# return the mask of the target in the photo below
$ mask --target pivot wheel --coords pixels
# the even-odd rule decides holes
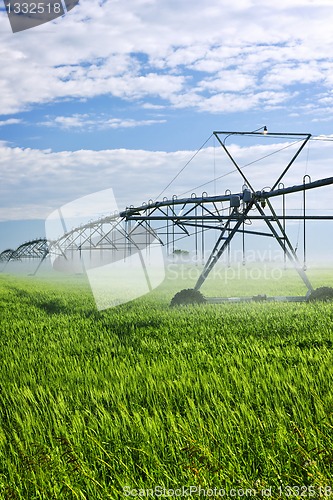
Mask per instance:
[[[201,292],[193,289],[184,289],[177,293],[176,294],[173,298],[170,304],[171,307],[181,306],[185,305],[202,304],[206,302],[206,300],[204,296],[203,296]]]
[[[324,286],[316,289],[311,292],[308,297],[308,302],[319,301],[324,301],[328,302],[329,301],[333,301],[333,288]]]

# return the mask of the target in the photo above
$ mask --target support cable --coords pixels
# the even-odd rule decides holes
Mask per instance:
[[[208,138],[201,146],[192,156],[181,169],[173,178],[168,184],[162,191],[155,199],[155,201],[159,199],[161,196],[171,185],[179,176],[185,169],[189,164],[198,154],[205,146],[209,141],[213,135],[213,132]]]
[[[282,151],[287,149],[292,146],[297,144],[302,141],[302,139],[293,142],[273,152],[263,156],[244,165],[240,167],[239,166],[240,170],[244,169],[256,163],[276,154]],[[214,182],[214,179],[200,185],[185,192],[180,194],[179,197],[183,196],[190,192],[191,190],[195,191]],[[235,169],[231,171],[230,171],[215,178],[215,181],[219,180],[228,176],[238,171]]]

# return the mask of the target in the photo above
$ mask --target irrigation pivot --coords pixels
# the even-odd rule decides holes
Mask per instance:
[[[281,133],[268,133],[266,127],[264,131],[244,132],[216,131],[212,134],[241,179],[242,188],[240,192],[229,192],[210,196],[206,193],[184,197],[173,196],[135,206],[131,206],[120,212],[88,222],[62,234],[59,238],[48,242],[47,248],[44,240],[35,241],[33,245],[22,246],[16,251],[7,250],[0,255],[0,261],[7,261],[24,257],[25,249],[29,258],[35,252],[42,252],[42,261],[49,252],[58,262],[66,261],[70,268],[72,258],[76,263],[83,253],[93,255],[101,251],[117,253],[125,258],[133,252],[142,252],[137,243],[139,237],[144,249],[143,238],[148,238],[164,245],[168,254],[174,254],[176,242],[185,238],[192,237],[194,251],[201,254],[204,259],[202,272],[198,278],[193,289],[180,291],[172,300],[172,305],[207,302],[265,300],[303,301],[319,298],[324,299],[333,298],[333,289],[326,287],[314,290],[306,272],[306,225],[308,220],[323,221],[333,220],[333,215],[309,215],[306,208],[306,193],[310,190],[333,184],[333,176],[312,181],[308,175],[304,175],[300,183],[286,187],[283,182],[287,174],[311,138],[311,134]],[[243,239],[247,234],[274,239],[283,252],[285,259],[290,261],[303,281],[307,291],[304,296],[276,297],[257,296],[242,298],[207,298],[202,295],[201,288],[211,272],[224,254],[229,251],[231,242],[240,233]],[[292,157],[283,167],[271,187],[256,190],[252,181],[237,162],[226,144],[228,136],[263,137],[292,140],[296,147]],[[289,220],[303,223],[304,232],[303,253],[304,258],[301,262],[287,232],[286,224]],[[303,206],[302,213],[298,215],[288,215],[286,209],[286,196],[298,192],[303,193]],[[208,231],[215,232],[215,243],[207,258],[205,258],[205,236]],[[273,199],[278,197],[282,199],[282,213],[278,213],[273,206]],[[253,221],[263,222],[258,229],[250,229]]]
[[[244,182],[242,192],[213,196],[203,195],[199,197],[193,196],[179,199],[175,196],[171,199],[166,199],[138,207],[128,209],[120,214],[125,220],[143,224],[165,223],[164,229],[167,239],[170,234],[170,227],[172,231],[171,245],[174,243],[175,227],[180,234],[189,236],[191,231],[195,233],[196,241],[200,232],[202,237],[205,231],[213,229],[218,232],[216,242],[193,289],[183,290],[175,295],[172,301],[172,305],[207,302],[236,301],[248,301],[252,298],[215,298],[211,299],[203,297],[200,290],[205,281],[224,253],[229,250],[230,245],[236,234],[251,234],[275,239],[286,257],[293,265],[306,286],[307,292],[305,296],[297,297],[279,297],[253,296],[252,300],[270,300],[303,301],[318,297],[324,299],[333,297],[333,289],[325,287],[320,289],[322,293],[316,293],[306,273],[305,256],[306,249],[305,232],[305,225],[307,220],[332,220],[333,216],[317,215],[307,215],[305,208],[305,191],[333,184],[333,177],[321,179],[312,182],[309,176],[304,176],[302,184],[286,187],[282,182],[288,172],[308,142],[311,138],[311,134],[279,133],[268,133],[265,126],[264,136],[279,138],[296,138],[299,142],[297,150],[274,182],[273,186],[268,191],[264,190],[256,191],[242,168],[238,164],[225,144],[225,139],[231,135],[254,136],[263,134],[258,132],[241,132],[215,131],[213,134],[234,166]],[[287,215],[285,209],[281,215],[277,214],[270,199],[278,196],[283,197],[283,204],[285,208],[285,196],[297,192],[304,192],[303,214],[299,216]],[[304,225],[304,262],[301,263],[286,231],[285,220],[302,220]],[[255,220],[263,221],[267,227],[267,231],[246,230],[245,225]],[[229,206],[226,214],[222,204],[226,202]]]

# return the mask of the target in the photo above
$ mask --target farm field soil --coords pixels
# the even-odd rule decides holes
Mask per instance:
[[[247,489],[260,498],[264,489],[271,488],[271,498],[302,498],[306,496],[318,497],[333,492],[333,395],[332,386],[333,364],[333,307],[331,303],[249,303],[190,306],[170,309],[169,303],[174,293],[180,289],[178,282],[169,281],[145,297],[112,309],[97,312],[88,284],[83,280],[50,282],[44,278],[18,277],[1,274],[0,279],[0,330],[1,352],[0,393],[0,498],[25,500],[50,499],[114,499],[148,495],[147,490],[157,487],[174,490],[184,487],[236,491],[238,497]],[[283,279],[283,293],[304,293],[303,287],[288,271]],[[311,273],[315,286],[333,285],[333,271],[322,270]],[[214,282],[208,283],[204,292],[213,296],[220,292]],[[243,292],[237,280],[229,284],[233,295]],[[256,293],[258,284],[248,281],[248,291]],[[277,284],[269,283],[268,287],[272,292]],[[182,287],[192,286],[189,279]]]

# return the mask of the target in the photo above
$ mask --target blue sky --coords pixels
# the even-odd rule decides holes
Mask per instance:
[[[34,237],[50,212],[65,203],[98,190],[113,188],[119,207],[154,198],[209,136],[213,130],[253,130],[265,125],[273,132],[309,132],[315,135],[333,135],[333,13],[331,0],[280,0],[273,5],[265,0],[215,0],[205,3],[194,0],[105,0],[81,0],[79,5],[62,18],[36,28],[13,34],[3,8],[0,13],[1,61],[0,84],[0,235],[0,250]],[[231,166],[224,164],[212,141],[168,194],[184,192],[210,179],[214,170],[219,175]],[[333,143],[316,141],[312,144],[288,181],[298,183],[306,171],[315,179],[332,175]],[[244,164],[279,147],[276,143],[257,144],[239,143],[229,139],[231,148]],[[332,208],[330,190],[324,190],[319,198],[327,210]],[[259,187],[263,181],[260,163],[251,173]],[[274,158],[270,173],[276,176],[282,164]],[[318,209],[317,195],[311,197],[312,209]],[[230,185],[218,185],[220,190],[238,185],[230,180]]]

